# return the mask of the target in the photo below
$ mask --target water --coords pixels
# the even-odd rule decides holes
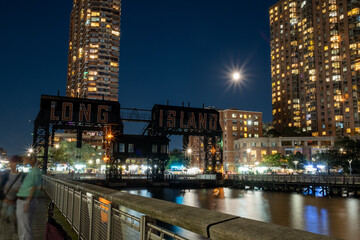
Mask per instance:
[[[359,239],[360,233],[360,199],[352,198],[344,198],[336,197],[332,198],[324,197],[315,197],[294,193],[283,193],[223,188],[207,189],[196,189],[188,190],[165,188],[150,188],[148,189],[129,189],[124,191],[133,194],[154,198],[161,199],[185,205],[213,210],[242,217],[276,224],[343,239]],[[180,230],[176,230],[181,234]]]

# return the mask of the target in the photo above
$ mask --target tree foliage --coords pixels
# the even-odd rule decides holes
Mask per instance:
[[[95,164],[96,159],[98,158],[102,159],[104,153],[104,149],[97,149],[93,147],[89,144],[84,143],[82,144],[82,148],[76,148],[76,142],[73,142],[63,141],[59,144],[59,148],[54,147],[50,148],[50,155],[52,158],[52,162],[55,163],[72,164],[78,162],[87,162],[92,159]]]
[[[175,150],[170,151],[170,155],[169,156],[170,158],[166,167],[166,169],[170,169],[172,165],[182,165],[187,166],[189,162],[189,159],[185,158],[184,152],[182,150],[178,149],[173,149]]]
[[[281,167],[283,165],[287,164],[287,162],[285,156],[279,153],[275,153],[277,154],[265,155],[264,158],[265,159],[263,163],[263,164],[270,167]]]
[[[297,169],[304,169],[305,166],[307,162],[306,157],[300,152],[296,152],[296,154],[287,156],[286,158],[287,164],[290,167],[288,168]],[[298,163],[296,164],[295,165],[295,160]]]
[[[341,136],[343,137],[338,137],[335,141],[334,148],[326,151],[326,152],[321,153],[316,156],[316,161],[325,165],[331,168],[343,168],[345,172],[349,172],[350,165],[348,161],[351,161],[352,173],[360,173],[360,140],[351,138],[346,136]]]

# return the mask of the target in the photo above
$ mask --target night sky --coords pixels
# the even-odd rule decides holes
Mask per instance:
[[[119,101],[122,107],[149,109],[155,104],[165,104],[168,99],[170,104],[181,106],[182,102],[189,103],[192,107],[213,106],[220,108],[233,108],[262,112],[264,122],[271,122],[270,36],[269,31],[268,9],[277,0],[259,0],[255,1],[229,0],[122,0],[119,85]],[[1,73],[0,104],[1,108],[0,123],[0,146],[8,150],[8,155],[23,154],[32,142],[33,121],[38,113],[41,94],[56,95],[59,89],[61,95],[65,95],[66,83],[70,14],[73,0],[51,1],[22,0],[18,1],[2,1],[1,42],[2,49],[0,61]],[[231,70],[241,68],[245,79],[238,86],[230,83]],[[128,133],[138,133],[142,130],[132,125],[124,130]],[[173,138],[170,148],[181,147],[179,138]]]

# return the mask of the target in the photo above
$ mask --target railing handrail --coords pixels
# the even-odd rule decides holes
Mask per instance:
[[[86,183],[60,179],[43,175],[44,180],[53,181],[62,184],[68,188],[72,188],[84,194],[90,193],[97,197],[101,197],[110,201],[115,204],[131,209],[155,219],[183,228],[190,231],[215,240],[218,239],[276,239],[280,236],[286,236],[287,239],[333,239],[333,238],[282,226],[243,218],[233,215],[222,213],[216,211],[188,206],[178,204],[162,200],[135,195]]]

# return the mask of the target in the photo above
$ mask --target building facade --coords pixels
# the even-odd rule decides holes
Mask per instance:
[[[270,20],[271,51],[272,104],[273,112],[273,122],[275,129],[280,131],[285,127],[299,127],[304,132],[310,132],[314,136],[333,136],[337,134],[343,134],[352,136],[360,133],[359,113],[360,109],[360,0],[305,0],[301,1],[291,0],[282,0],[269,8]]]
[[[280,153],[286,156],[296,154],[296,152],[302,153],[308,160],[312,160],[315,155],[319,153],[323,152],[333,147],[335,142],[335,137],[331,136],[325,137],[285,137],[273,138],[269,137],[251,138],[253,139],[247,138],[237,139],[234,141],[235,155],[235,162],[236,168],[243,166],[247,167],[251,167],[255,166],[259,164],[264,160],[264,156],[273,154]]]
[[[118,101],[119,56],[120,34],[120,18],[121,4],[120,0],[74,0],[71,14],[68,59],[67,84],[66,95],[70,97],[75,97],[105,100]]]
[[[262,113],[260,112],[238,110],[234,108],[231,109],[219,110],[219,114],[220,118],[219,120],[223,133],[223,164],[225,172],[229,171],[233,172],[235,168],[234,140],[238,138],[255,138],[262,137]],[[192,150],[185,153],[191,160],[191,165],[198,168],[203,169],[204,167],[204,149],[202,137],[193,137],[195,136],[189,138],[189,142],[188,149]]]

